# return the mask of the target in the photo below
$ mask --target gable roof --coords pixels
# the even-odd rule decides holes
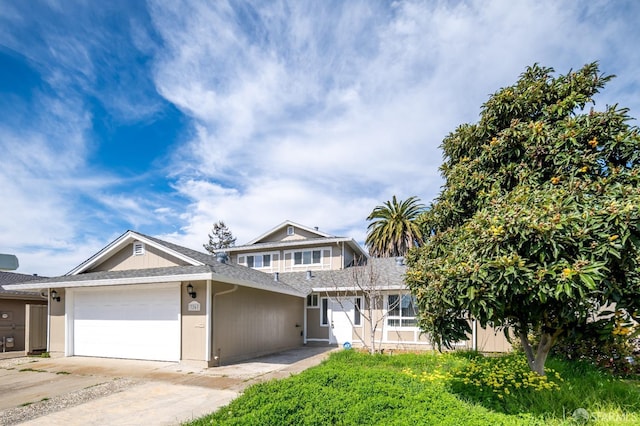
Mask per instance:
[[[128,230],[105,247],[85,261],[67,273],[66,275],[74,275],[82,273],[98,265],[129,244],[138,241],[142,242],[195,266],[201,265],[205,264],[201,256],[208,256],[202,253],[145,235],[131,230]]]
[[[172,243],[129,230],[70,272],[63,276],[10,284],[5,288],[12,289],[43,289],[57,287],[67,288],[135,284],[149,284],[165,282],[205,280],[212,280],[301,297],[307,294],[281,281],[275,281],[271,275],[246,267],[217,261],[213,256]],[[113,271],[83,272],[107,259],[132,241],[141,241],[171,255],[184,260],[190,264],[183,266],[164,267],[144,269]]]
[[[271,235],[278,232],[288,226],[293,226],[304,230],[311,233],[318,235],[318,237],[324,237],[326,238],[333,237],[332,235],[322,232],[315,228],[312,228],[287,220],[280,224],[256,238],[243,245],[245,246],[252,245],[257,243],[262,240]]]
[[[369,258],[368,253],[352,238],[334,236],[300,224],[287,220],[278,225],[255,239],[243,245],[225,248],[223,251],[229,253],[235,253],[245,251],[252,251],[261,250],[293,248],[303,246],[331,244],[336,244],[343,243],[349,246],[354,252],[358,253],[364,258]],[[295,226],[318,236],[316,237],[291,240],[279,241],[259,242],[267,237],[282,230],[288,226]]]

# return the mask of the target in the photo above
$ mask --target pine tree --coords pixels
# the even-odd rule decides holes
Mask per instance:
[[[203,246],[209,253],[214,254],[221,249],[235,246],[236,239],[231,232],[224,222],[221,220],[213,224],[212,231],[208,236],[209,240],[208,244],[203,244]]]

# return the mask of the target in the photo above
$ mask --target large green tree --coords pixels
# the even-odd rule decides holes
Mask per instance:
[[[614,105],[599,111],[586,107],[612,77],[600,74],[597,63],[590,63],[579,70],[555,77],[553,69],[535,65],[526,69],[514,85],[499,90],[483,105],[479,122],[460,126],[443,140],[444,161],[441,171],[445,181],[442,192],[421,219],[427,239],[422,247],[409,253],[407,283],[417,297],[420,309],[420,326],[440,345],[447,346],[469,333],[468,316],[476,318],[482,326],[502,328],[519,337],[532,370],[542,374],[548,353],[555,342],[608,307],[615,306],[618,310],[604,322],[613,323],[637,318],[640,298],[640,162],[640,139],[637,128],[629,124],[628,110]]]
[[[404,256],[410,248],[419,245],[422,241],[422,232],[416,220],[424,210],[425,206],[414,196],[398,201],[394,195],[391,201],[386,201],[382,206],[376,206],[372,212],[366,219],[371,222],[368,226],[368,231],[366,242],[370,255],[378,257]]]

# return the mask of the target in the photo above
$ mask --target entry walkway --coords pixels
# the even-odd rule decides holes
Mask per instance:
[[[141,424],[174,425],[208,414],[227,404],[250,385],[271,379],[284,378],[318,364],[335,348],[329,347],[303,347],[233,365],[204,369],[193,368],[176,363],[77,357],[47,359],[43,358],[25,359],[26,364],[21,364],[9,369],[0,369],[0,373],[8,380],[29,372],[30,384],[25,383],[13,390],[0,388],[3,406],[18,407],[22,404],[33,402],[27,409],[33,410],[38,408],[38,404],[50,407],[42,415],[19,424],[32,425],[137,425]],[[69,406],[64,398],[75,398],[76,394],[87,393],[87,382],[91,386],[117,386],[114,392],[74,405]],[[79,387],[75,393],[71,390],[70,383],[75,381]],[[39,400],[32,400],[34,389],[38,390]],[[0,419],[4,418],[8,410],[0,412]],[[65,389],[60,385],[66,380]],[[61,407],[56,410],[56,402]]]

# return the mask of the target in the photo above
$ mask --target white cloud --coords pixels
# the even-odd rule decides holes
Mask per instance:
[[[360,240],[364,240],[365,219],[372,208],[395,195],[403,198],[418,194],[426,203],[439,192],[440,141],[460,124],[477,120],[481,104],[499,87],[513,83],[526,66],[538,62],[562,72],[600,58],[603,67],[618,58],[609,58],[610,45],[623,46],[625,42],[615,30],[620,27],[620,16],[610,22],[601,17],[610,7],[604,2],[581,4],[553,1],[520,2],[502,1],[396,2],[391,6],[370,2],[329,3],[303,2],[233,6],[218,3],[213,9],[157,4],[152,14],[158,30],[169,47],[156,62],[156,82],[161,93],[193,117],[198,129],[184,158],[190,166],[179,168],[195,178],[175,187],[194,201],[187,209],[180,239],[199,246],[213,222],[222,218],[245,242],[287,218],[311,225],[319,224],[329,231],[346,230]],[[628,64],[627,73],[635,77],[633,66]]]
[[[0,43],[27,56],[56,93],[41,94],[41,109],[35,112],[16,109],[15,117],[0,119],[0,143],[9,153],[7,167],[0,171],[0,190],[15,207],[0,216],[10,227],[0,228],[10,247],[21,251],[21,241],[46,241],[46,246],[32,251],[43,262],[82,260],[119,233],[112,230],[114,223],[153,230],[168,239],[199,250],[214,222],[223,219],[242,244],[286,219],[364,241],[367,216],[374,207],[396,195],[402,199],[416,194],[427,204],[439,191],[440,142],[461,123],[477,121],[482,103],[501,86],[512,84],[527,66],[537,62],[563,73],[598,59],[604,72],[619,75],[598,99],[598,106],[618,101],[638,115],[640,53],[633,41],[640,39],[635,2],[587,2],[480,0],[449,2],[413,1],[380,2],[364,1],[193,2],[151,1],[148,8],[153,28],[146,28],[143,17],[132,14],[112,32],[105,26],[93,29],[91,3],[78,6],[77,25],[39,19],[30,24],[24,12],[8,6],[0,14],[0,39]],[[91,169],[90,158],[94,133],[85,97],[95,97],[118,122],[135,123],[153,116],[162,102],[149,93],[155,91],[187,115],[191,128],[186,145],[172,141],[171,164],[163,164],[174,192],[168,195],[145,187],[117,192],[127,179]],[[92,218],[105,223],[104,230],[88,229],[85,224]],[[141,55],[152,64],[128,69]],[[30,39],[29,24],[42,40]]]

